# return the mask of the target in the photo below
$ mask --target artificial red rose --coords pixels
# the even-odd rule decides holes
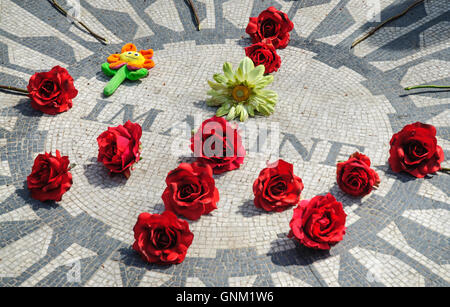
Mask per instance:
[[[185,217],[192,220],[198,220],[203,214],[207,214],[217,208],[216,204],[219,200],[219,193],[214,181],[212,168],[208,165],[204,165],[197,162],[191,164],[187,163],[182,163],[175,169],[170,171],[166,179],[167,186],[162,196],[163,201],[165,205],[166,210],[172,211]]]
[[[267,211],[281,212],[299,203],[300,195],[304,187],[301,178],[293,174],[293,165],[280,159],[276,162],[268,165],[268,167],[262,170],[253,185],[253,192],[255,196],[254,203],[256,207],[261,208]]]
[[[110,127],[97,138],[97,141],[99,146],[98,161],[103,163],[110,171],[110,173],[122,173],[128,178],[130,175],[130,169],[132,165],[140,160],[140,146],[141,144],[140,139],[142,135],[142,127],[138,124],[127,121],[124,126],[120,125],[116,127]]]
[[[280,68],[281,62],[281,58],[277,53],[275,48],[271,44],[267,44],[260,42],[261,43],[256,43],[250,46],[245,48],[246,56],[250,58],[253,62],[255,66],[261,65],[265,65],[265,73],[267,74],[276,71]]]
[[[371,163],[370,158],[360,153],[356,152],[351,155],[347,161],[338,163],[337,166],[337,182],[342,191],[353,196],[363,196],[369,194],[372,190],[374,186],[378,186],[380,182],[380,179],[378,175],[374,170],[370,168]]]
[[[34,161],[31,174],[27,178],[27,185],[31,193],[31,197],[35,199],[43,202],[48,200],[53,201],[61,201],[63,194],[69,190],[72,184],[72,176],[69,170],[69,160],[67,156],[61,156],[59,151],[57,149],[55,157],[51,153],[39,154]]]
[[[243,163],[246,152],[242,144],[242,140],[240,135],[236,129],[232,127],[224,118],[215,116],[204,121],[199,129],[191,139],[191,150],[194,152],[194,156],[197,157],[197,161],[211,166],[214,174],[219,174],[239,168],[242,163]]]
[[[245,32],[251,36],[253,43],[263,42],[272,44],[277,49],[281,49],[286,47],[290,40],[290,36],[289,32],[293,29],[294,25],[285,13],[276,9],[275,7],[270,7],[265,10],[257,17],[251,17]]]
[[[288,236],[294,239],[307,247],[317,249],[328,250],[332,246],[342,240],[346,229],[345,224],[347,216],[343,209],[342,203],[338,202],[333,195],[329,193],[325,196],[316,196],[310,200],[302,200],[297,208],[294,209],[294,213],[290,225],[291,230]]]
[[[73,84],[73,79],[65,68],[59,66],[55,66],[48,72],[35,73],[30,79],[27,88],[31,102],[31,106],[35,109],[47,114],[53,115],[67,111],[72,107],[72,99],[76,97],[78,93]]]
[[[407,125],[399,132],[393,135],[390,144],[390,153],[389,162],[391,169],[395,172],[405,171],[418,178],[422,178],[428,174],[433,173],[441,169],[440,163],[444,161],[444,153],[441,147],[437,145],[436,130],[434,126],[418,122]]]
[[[134,235],[135,241],[132,248],[139,253],[144,261],[151,263],[162,264],[177,264],[182,262],[185,258],[187,251],[193,240],[194,236],[190,230],[187,222],[178,218],[172,211],[166,211],[160,214],[141,213],[134,228]]]

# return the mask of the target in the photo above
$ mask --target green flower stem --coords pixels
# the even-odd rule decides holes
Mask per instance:
[[[0,85],[0,89],[3,89],[16,92],[21,93],[27,94],[27,95],[29,94],[28,90],[20,88],[9,86]]]
[[[403,88],[406,90],[408,90],[420,88],[450,88],[450,86],[446,86],[432,85],[417,85],[419,86],[414,86]]]
[[[108,96],[112,95],[115,91],[123,82],[127,77],[127,66],[125,65],[118,70],[116,72],[113,77],[104,88],[104,96]]]
[[[438,171],[443,172],[449,174],[450,174],[450,168],[442,168]]]

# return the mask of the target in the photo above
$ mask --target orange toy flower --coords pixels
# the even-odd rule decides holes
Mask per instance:
[[[104,88],[104,96],[111,96],[125,79],[135,81],[147,76],[151,68],[156,65],[152,59],[153,55],[153,51],[152,49],[137,51],[136,45],[129,43],[122,47],[121,54],[112,54],[107,58],[107,62],[102,64],[101,69],[107,76],[111,76],[112,78]]]
[[[109,64],[109,68],[116,70],[127,64],[128,70],[137,70],[143,68],[150,69],[156,65],[152,59],[153,55],[153,51],[152,49],[137,51],[136,45],[129,43],[122,47],[121,54],[113,54],[108,57],[107,61]]]

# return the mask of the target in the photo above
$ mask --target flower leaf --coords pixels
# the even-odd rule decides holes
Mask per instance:
[[[226,90],[227,92],[228,88],[228,87],[220,83],[216,83],[208,80],[208,83],[210,87],[214,90]]]
[[[265,69],[264,65],[259,65],[256,67],[248,73],[248,81],[250,82],[254,82],[258,80],[258,79],[262,77],[265,71]]]
[[[231,107],[226,118],[229,121],[233,120],[236,116],[236,109],[233,105],[233,107]]]
[[[240,121],[243,122],[248,119],[248,113],[247,111],[242,104],[240,104],[236,106],[236,112],[239,117]]]
[[[258,111],[262,114],[266,116],[270,115],[273,112],[269,112],[271,111],[266,107],[268,106],[261,104],[259,105],[258,106]]]
[[[145,68],[141,68],[141,69],[134,71],[126,70],[127,78],[134,81],[142,78],[147,76],[149,73],[149,71]]]
[[[117,72],[117,70],[113,70],[109,67],[109,63],[103,63],[101,67],[103,72],[108,76],[114,76]]]
[[[220,74],[214,74],[213,78],[216,82],[224,84],[228,81],[226,77],[224,75]]]
[[[214,96],[213,96],[206,101],[208,106],[219,106],[225,103],[229,103],[233,101],[226,95],[216,95]]]
[[[231,108],[231,104],[230,103],[226,103],[222,105],[216,112],[216,116],[220,117],[225,115],[229,112]]]
[[[244,79],[246,79],[249,73],[255,68],[254,65],[253,61],[248,57],[245,57],[240,63],[238,70],[240,70]]]
[[[246,109],[248,113],[251,117],[254,117],[255,113],[254,115],[254,109],[253,105],[249,104],[243,106],[246,108]]]
[[[258,80],[255,80],[258,82],[255,82],[255,88],[257,89],[261,89],[265,87],[273,82],[273,76],[271,75],[267,75]]]
[[[233,81],[234,79],[234,75],[232,69],[232,64],[228,62],[225,62],[223,66],[224,75],[228,80]]]
[[[275,91],[269,90],[259,90],[258,92],[257,90],[257,95],[262,98],[274,104],[276,104],[278,100],[278,95]]]

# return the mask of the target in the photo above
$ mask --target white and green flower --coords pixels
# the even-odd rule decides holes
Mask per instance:
[[[245,121],[249,115],[253,117],[256,113],[267,116],[273,113],[278,99],[277,93],[271,90],[263,89],[268,85],[273,82],[273,76],[269,75],[264,76],[265,68],[263,64],[255,67],[253,61],[247,57],[241,61],[237,70],[233,72],[231,63],[226,62],[223,66],[224,74],[214,74],[213,79],[217,82],[208,81],[211,88],[207,94],[211,96],[207,101],[207,106],[220,106],[216,112],[216,116],[222,116],[227,115],[226,119],[230,121],[239,116],[240,121]]]

